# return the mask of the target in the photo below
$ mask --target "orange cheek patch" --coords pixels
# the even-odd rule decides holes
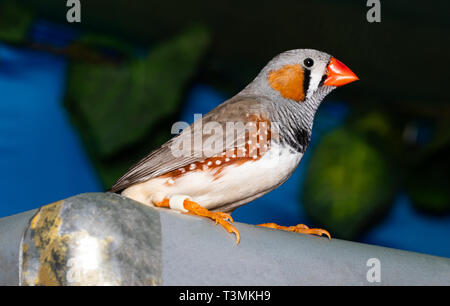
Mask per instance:
[[[286,65],[281,68],[277,70],[270,71],[268,77],[268,82],[272,88],[280,93],[282,97],[293,100],[299,102],[305,100],[305,95],[303,86],[304,78],[303,68],[299,65]]]

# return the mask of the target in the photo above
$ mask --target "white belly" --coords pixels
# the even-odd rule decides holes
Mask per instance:
[[[134,185],[123,191],[123,195],[148,205],[152,205],[161,201],[165,198],[169,198],[174,195],[186,195],[191,197],[193,201],[208,209],[212,209],[238,202],[256,195],[261,194],[277,186],[288,178],[295,169],[300,161],[303,154],[291,151],[285,148],[282,151],[280,145],[274,144],[269,151],[264,154],[260,159],[246,162],[237,166],[232,164],[226,166],[219,176],[214,176],[214,171],[190,171],[168,183],[169,178],[157,178],[151,179],[143,183]]]

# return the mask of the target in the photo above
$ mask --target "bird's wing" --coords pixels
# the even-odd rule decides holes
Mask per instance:
[[[210,143],[214,142],[218,137],[222,137],[223,147],[213,148],[213,152],[209,152],[209,156],[221,153],[228,149],[238,147],[245,144],[238,140],[246,137],[242,134],[242,130],[236,135],[234,130],[229,131],[226,127],[226,122],[239,122],[246,123],[250,115],[269,118],[269,113],[266,108],[267,100],[263,98],[249,96],[247,97],[237,97],[230,99],[202,117],[201,121],[204,128],[208,123],[217,122],[221,127],[224,132],[222,135],[212,134],[206,134],[200,130],[194,128],[195,123],[192,124],[177,136],[169,140],[160,147],[152,152],[127,171],[122,177],[120,177],[110,190],[112,192],[119,192],[137,183],[141,183],[153,178],[160,176],[172,171],[205,159],[204,154],[186,154],[183,156],[175,156],[172,151],[172,146],[178,143],[191,143],[197,137],[201,137],[203,144],[207,142]],[[226,143],[225,139],[235,139],[235,142]],[[226,138],[230,136],[235,136],[232,138]]]

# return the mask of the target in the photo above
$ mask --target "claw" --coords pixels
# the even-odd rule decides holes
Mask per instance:
[[[238,230],[231,224],[228,222],[234,222],[230,214],[222,212],[212,212],[201,206],[197,203],[186,199],[183,204],[184,208],[187,210],[189,214],[194,215],[206,217],[211,219],[215,221],[215,224],[219,224],[223,227],[230,233],[234,233],[236,235],[237,245],[240,241],[240,234]]]
[[[298,233],[308,234],[312,234],[320,236],[324,235],[328,236],[329,240],[331,240],[331,236],[328,231],[324,230],[325,229],[315,228],[311,229],[307,228],[298,228],[294,231]]]
[[[263,224],[259,224],[258,226],[260,226],[277,229],[288,231],[305,234],[312,234],[320,236],[325,235],[331,240],[331,236],[328,231],[318,228],[312,228],[312,229],[307,226],[303,224],[299,224],[294,226],[285,227],[287,226],[281,226],[274,223],[267,223]]]

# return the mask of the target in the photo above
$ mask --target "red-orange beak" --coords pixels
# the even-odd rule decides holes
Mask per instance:
[[[338,60],[336,58],[332,57],[329,64],[327,68],[327,77],[325,81],[324,80],[324,85],[333,86],[342,86],[351,82],[355,81],[359,79],[348,67]]]

